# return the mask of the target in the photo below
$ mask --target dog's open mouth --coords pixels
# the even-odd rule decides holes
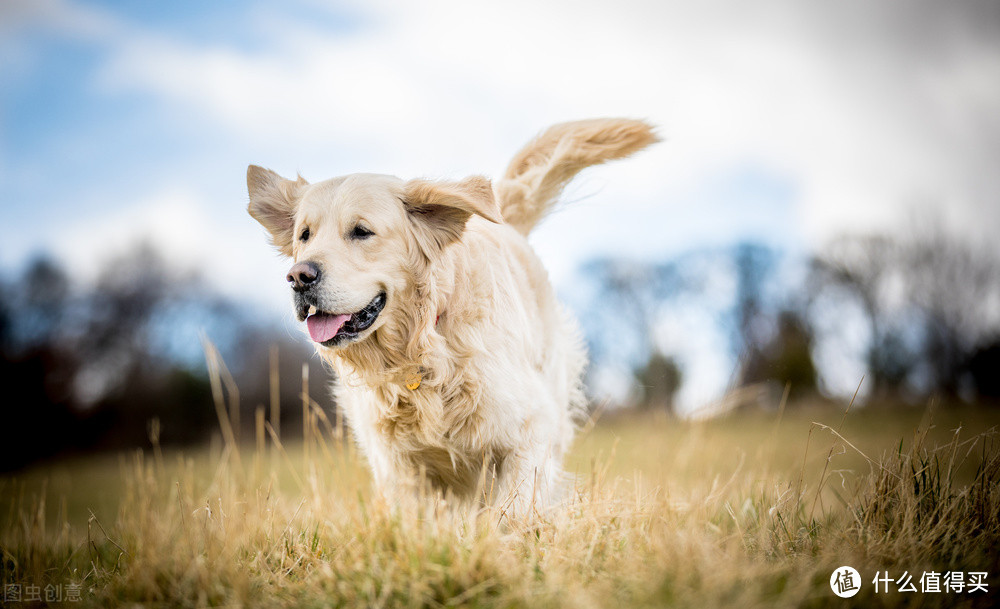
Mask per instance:
[[[378,316],[386,304],[386,292],[381,292],[367,305],[361,310],[351,314],[339,314],[317,311],[309,315],[306,319],[307,327],[312,340],[325,346],[333,346],[357,338],[360,333],[372,326]]]

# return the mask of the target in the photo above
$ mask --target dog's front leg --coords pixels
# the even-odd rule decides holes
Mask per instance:
[[[558,463],[543,449],[524,454],[512,454],[504,463],[504,470],[500,480],[499,491],[496,495],[496,504],[504,515],[511,519],[520,520],[530,520],[540,516],[557,500],[559,472]]]

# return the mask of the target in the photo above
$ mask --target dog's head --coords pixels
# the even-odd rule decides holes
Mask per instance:
[[[390,316],[408,305],[418,273],[426,270],[450,244],[460,239],[470,217],[475,214],[497,223],[503,221],[489,181],[479,176],[456,182],[406,181],[387,175],[354,174],[309,185],[302,177],[291,181],[258,166],[248,167],[249,214],[267,229],[275,246],[294,261],[286,278],[291,285],[295,310],[300,321],[306,321],[311,338],[317,343],[334,349],[367,338],[383,325]]]

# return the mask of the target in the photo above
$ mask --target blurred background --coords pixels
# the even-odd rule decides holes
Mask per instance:
[[[926,404],[929,399],[994,407],[1000,397],[1000,91],[1000,6],[995,2],[698,2],[329,2],[120,2],[75,0],[6,0],[0,4],[0,405],[3,434],[0,468],[11,470],[46,457],[149,444],[152,430],[163,445],[202,442],[217,427],[202,340],[216,344],[235,378],[249,425],[258,406],[282,403],[282,429],[295,433],[303,362],[311,366],[311,396],[330,409],[326,373],[292,316],[283,260],[267,245],[264,232],[246,213],[245,169],[250,162],[313,181],[358,171],[438,178],[499,174],[518,147],[551,123],[598,116],[642,117],[657,125],[663,142],[629,160],[588,170],[569,187],[563,206],[531,238],[561,296],[579,318],[593,357],[587,381],[595,404],[698,417],[744,408],[777,408],[787,390],[788,405],[857,402],[867,408]]]

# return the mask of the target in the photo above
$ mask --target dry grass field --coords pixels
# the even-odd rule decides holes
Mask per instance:
[[[888,410],[871,407],[844,410],[804,406],[700,421],[684,421],[633,414],[606,415],[582,429],[567,466],[576,476],[565,504],[530,523],[508,521],[500,509],[456,510],[430,498],[417,507],[388,505],[373,494],[365,467],[335,422],[312,410],[305,440],[284,447],[259,416],[257,437],[237,444],[225,418],[214,446],[181,453],[151,448],[142,454],[85,458],[45,465],[0,481],[0,542],[7,607],[30,606],[58,594],[65,606],[394,607],[536,607],[995,606],[1000,535],[1000,455],[996,434],[1000,412],[932,407],[920,409]],[[987,591],[920,592],[922,573],[986,572]],[[850,564],[861,573],[861,591],[849,601],[834,596],[829,583],[833,570]],[[894,582],[876,592],[871,580],[888,571]],[[907,572],[917,592],[897,591],[897,583]]]

